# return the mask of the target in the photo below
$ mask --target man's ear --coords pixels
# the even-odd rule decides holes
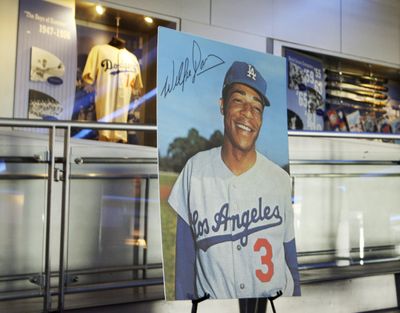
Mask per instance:
[[[221,97],[219,101],[220,108],[220,112],[223,116],[224,114],[224,102],[222,98]]]

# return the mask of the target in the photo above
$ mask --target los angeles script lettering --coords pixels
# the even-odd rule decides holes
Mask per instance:
[[[187,57],[181,62],[176,65],[174,59],[172,62],[172,70],[171,74],[166,77],[161,91],[161,95],[165,98],[169,94],[173,92],[179,86],[183,93],[185,86],[186,82],[190,79],[192,79],[188,82],[195,83],[197,77],[198,77],[210,70],[225,63],[225,62],[222,58],[215,54],[209,54],[203,59],[203,53],[200,46],[197,41],[193,40],[192,47],[192,53],[191,57]]]
[[[258,207],[245,210],[240,214],[229,215],[229,204],[227,203],[223,204],[220,210],[214,216],[214,223],[209,222],[207,218],[201,220],[197,210],[192,213],[190,220],[190,224],[196,240],[205,235],[211,235],[207,237],[208,242],[213,236],[221,238],[221,241],[227,241],[226,235],[226,231],[233,232],[237,230],[241,230],[241,232],[235,235],[236,239],[240,239],[242,246],[247,246],[248,236],[253,233],[268,228],[280,225],[282,222],[282,218],[279,211],[279,207],[277,204],[272,210],[270,206],[264,206],[261,196],[258,200]],[[215,237],[214,243],[218,243],[218,241]]]

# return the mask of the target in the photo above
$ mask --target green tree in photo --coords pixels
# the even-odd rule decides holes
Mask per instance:
[[[164,157],[160,157],[160,169],[164,171],[171,171],[179,173],[181,171],[188,160],[190,158],[196,154],[201,151],[207,150],[214,147],[221,146],[223,139],[223,135],[218,129],[213,133],[208,140],[202,136],[200,134],[198,130],[192,127],[188,132],[187,137],[178,137],[173,140],[168,146],[167,155]]]

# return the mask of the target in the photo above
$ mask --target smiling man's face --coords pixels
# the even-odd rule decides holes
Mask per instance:
[[[260,95],[253,89],[245,85],[238,83],[236,83],[231,85],[225,100],[221,100],[221,112],[224,116],[224,144],[231,145],[233,149],[237,149],[244,153],[256,150],[255,149],[255,145],[262,123],[264,106]]]

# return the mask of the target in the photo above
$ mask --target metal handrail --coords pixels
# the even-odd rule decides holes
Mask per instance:
[[[348,165],[400,165],[400,160],[320,160],[298,159],[294,159],[290,161],[290,165],[341,165],[339,166]],[[122,163],[127,164],[157,164],[157,158],[145,158],[123,157],[115,157],[111,158],[103,157],[79,157],[74,159],[74,163],[79,165],[84,164],[118,164]],[[0,156],[0,161],[8,163],[23,163],[48,164],[48,160],[42,160],[35,156]],[[55,157],[55,163],[63,163],[64,159],[60,157]]]
[[[57,128],[65,128],[69,127],[74,128],[82,128],[120,130],[152,131],[156,131],[158,126],[152,125],[140,125],[117,123],[95,122],[91,123],[83,122],[61,121],[54,121],[32,120],[20,119],[0,118],[0,126],[23,127],[45,128],[49,128],[53,126]],[[288,130],[288,137],[301,137],[344,138],[369,139],[396,140],[400,140],[400,134],[367,133],[336,132],[322,131],[292,130]]]
[[[62,187],[61,215],[60,232],[60,245],[59,258],[59,277],[65,278],[65,266],[66,262],[65,257],[66,253],[64,248],[66,243],[66,232],[67,224],[66,226],[67,213],[69,205],[69,194],[70,178],[69,180],[70,172],[70,155],[69,150],[70,144],[71,128],[67,126],[64,136],[64,145],[63,149],[64,158],[63,162],[64,180]],[[59,288],[58,307],[62,311],[64,307],[65,289],[65,279],[59,279],[59,283],[58,288]]]
[[[85,269],[71,270],[66,270],[64,274],[73,276],[80,275],[95,275],[103,273],[125,272],[132,271],[145,271],[149,270],[162,269],[162,263],[149,263],[151,264],[135,265],[124,266],[112,267],[106,267]],[[0,276],[0,282],[7,282],[14,281],[29,280],[34,277],[42,275],[41,273],[33,272],[32,273],[16,274],[12,275]],[[51,277],[59,277],[59,272],[57,271],[51,271]]]
[[[51,240],[50,236],[51,232],[51,220],[52,206],[53,186],[54,182],[55,162],[54,149],[55,151],[55,127],[53,124],[49,129],[49,143],[48,141],[49,149],[48,178],[47,185],[47,197],[45,214],[46,218],[45,239],[45,257],[44,261],[45,265],[45,278],[44,299],[43,301],[44,311],[48,312],[51,308],[50,279],[51,279],[50,273],[51,269]]]
[[[139,280],[131,281],[125,281],[104,283],[92,284],[87,284],[75,286],[64,287],[64,294],[69,294],[100,291],[115,289],[120,289],[136,287],[142,287],[158,285],[163,285],[163,277],[157,277],[155,278],[148,278]],[[0,293],[0,301],[25,299],[27,298],[42,297],[46,293],[42,290],[28,290],[24,291],[20,291],[12,292]],[[49,296],[60,296],[60,291],[50,289]]]
[[[18,119],[0,118],[0,127],[18,127],[41,128],[49,128],[53,127],[62,129],[71,128],[77,128],[84,129],[88,128],[93,129],[121,130],[144,131],[156,131],[158,126],[152,125],[142,125],[123,123],[118,123],[96,122],[91,123],[83,122],[61,121],[54,121],[34,120]]]
[[[159,175],[155,174],[124,174],[113,175],[109,174],[101,174],[92,173],[88,174],[70,174],[69,179],[73,180],[77,179],[81,180],[86,179],[84,180],[97,179],[132,179],[136,178],[141,179],[157,179]],[[48,179],[48,174],[0,174],[0,180],[43,180]]]
[[[113,163],[117,164],[121,163],[128,164],[157,164],[157,158],[147,158],[125,157],[114,157],[110,158],[104,157],[79,157],[74,159],[74,163],[79,165],[84,164],[106,164]],[[37,156],[4,156],[0,155],[0,161],[8,163],[22,163],[47,164],[49,160],[44,160]],[[65,158],[56,157],[55,160],[56,163],[63,163]]]
[[[384,166],[391,165],[400,165],[400,159],[398,160],[313,160],[301,159],[298,159],[294,160],[290,160],[290,165],[337,165],[341,166],[352,165],[380,165]]]
[[[136,179],[134,178],[141,179],[157,179],[159,175],[155,174],[120,174],[116,175],[110,174],[101,174],[92,173],[88,174],[74,174],[70,175],[70,179],[73,180],[78,179],[82,180],[101,179]]]
[[[110,158],[102,157],[79,157],[74,160],[75,163],[80,165],[83,164],[158,164],[157,159],[158,158],[139,158],[123,157],[119,158],[115,157]]]
[[[297,256],[299,257],[303,257],[319,255],[331,255],[335,253],[337,251],[334,249],[328,249],[324,250],[317,250],[311,251],[297,252]],[[362,249],[365,251],[371,252],[376,251],[391,250],[395,250],[397,246],[395,245],[381,245],[377,246],[367,246]],[[355,253],[360,251],[360,247],[353,247],[355,248],[351,248],[349,252],[351,253]]]
[[[344,266],[337,264],[337,261],[342,261],[344,260],[348,262],[348,266],[360,265],[361,261],[363,266],[364,265],[380,263],[397,262],[400,260],[400,256],[394,256],[392,257],[381,258],[371,259],[365,258],[361,259],[345,258],[336,258],[331,261],[326,262],[310,263],[304,263],[298,264],[298,269],[300,272],[313,270],[320,269],[327,269],[340,268]]]
[[[48,179],[48,175],[46,174],[1,174],[0,176],[0,180],[41,180]]]
[[[76,293],[91,292],[106,290],[119,289],[137,287],[148,286],[159,285],[163,284],[163,277],[157,278],[150,278],[139,280],[120,282],[101,283],[101,284],[86,285],[67,287],[65,293],[68,294]]]
[[[49,162],[46,160],[42,160],[40,156],[0,156],[0,161],[10,163],[27,163],[44,164]]]
[[[292,130],[288,130],[288,137],[309,137],[332,138],[343,138],[366,139],[371,139],[394,140],[400,140],[400,134],[395,134],[373,133],[368,133],[362,132],[358,133],[350,132],[342,132],[320,131],[312,131],[304,130],[298,131]]]
[[[365,178],[378,177],[399,177],[400,173],[371,173],[365,172],[363,173],[291,173],[291,177],[294,178],[350,178],[361,177]]]

